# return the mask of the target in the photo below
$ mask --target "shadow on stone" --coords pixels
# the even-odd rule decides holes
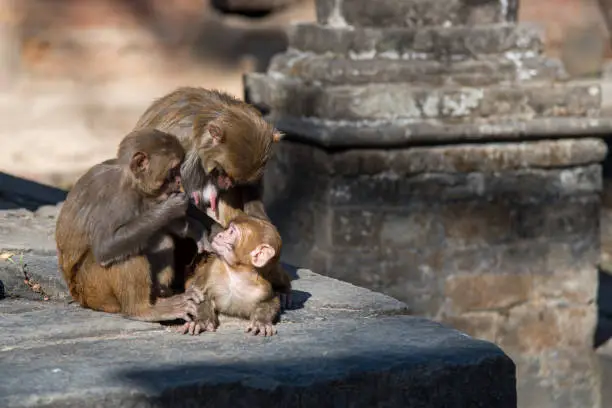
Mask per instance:
[[[362,407],[385,406],[469,407],[478,406],[516,407],[513,365],[508,360],[491,358],[478,358],[490,351],[475,344],[473,348],[445,346],[439,348],[419,349],[419,353],[410,353],[406,348],[382,350],[374,345],[372,350],[360,347],[356,350],[345,350],[340,357],[327,355],[312,358],[312,350],[300,350],[308,357],[298,357],[301,353],[287,349],[288,344],[268,341],[267,345],[278,348],[275,354],[283,357],[248,363],[244,362],[181,364],[174,367],[126,370],[118,374],[118,382],[143,391],[142,399],[160,407],[172,407],[197,405],[205,402],[206,406],[268,406],[332,407],[341,406]],[[470,365],[470,359],[480,360],[478,364]],[[467,386],[473,381],[480,386],[474,387]]]
[[[598,270],[598,290],[597,297],[598,319],[596,330],[594,336],[594,348],[597,348],[605,343],[609,339],[612,337],[612,275],[600,268]]]
[[[0,210],[5,210],[25,208],[31,211],[36,211],[39,207],[47,205],[56,205],[65,200],[67,193],[66,191],[53,187],[0,172]]]

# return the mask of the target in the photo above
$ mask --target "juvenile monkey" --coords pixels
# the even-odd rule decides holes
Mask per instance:
[[[184,156],[184,150],[176,137],[154,129],[142,129],[130,133],[120,142],[117,158],[96,165],[80,178],[69,193],[58,217],[56,228],[56,240],[59,265],[73,298],[84,307],[111,313],[120,313],[138,320],[158,321],[182,318],[189,321],[197,310],[196,304],[202,299],[202,292],[190,288],[185,293],[162,299],[174,278],[174,259],[172,234],[191,236],[200,241],[207,239],[204,227],[185,217],[189,199],[181,190],[180,166]]]
[[[200,260],[195,269],[193,276],[185,283],[204,291],[204,299],[199,305],[196,318],[182,327],[182,333],[198,334],[202,331],[216,331],[219,324],[218,313],[250,319],[246,331],[256,335],[271,336],[277,333],[273,325],[281,309],[281,303],[286,307],[290,302],[291,283],[289,277],[279,262],[282,242],[277,230],[270,222],[243,214],[236,217],[225,230],[217,234],[211,243],[217,255],[211,255]]]
[[[228,201],[231,214],[227,216],[227,221],[237,214],[236,210],[242,210],[247,214],[268,220],[262,201],[263,188],[262,179],[264,168],[271,155],[271,145],[281,139],[282,134],[265,121],[254,107],[228,94],[218,91],[194,87],[181,87],[153,102],[138,121],[135,128],[152,127],[176,135],[186,151],[186,157],[180,171],[185,189],[198,207],[203,211],[210,207],[210,214],[225,226],[218,217],[218,200],[224,200],[225,193],[231,193],[232,200]]]

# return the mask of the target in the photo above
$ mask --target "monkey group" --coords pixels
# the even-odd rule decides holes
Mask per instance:
[[[59,266],[73,299],[84,307],[144,321],[163,322],[183,319],[178,331],[195,335],[205,331],[217,331],[220,313],[249,320],[246,331],[255,335],[270,336],[276,334],[275,323],[282,309],[291,306],[291,280],[280,263],[281,237],[263,207],[263,172],[270,157],[273,144],[280,141],[282,134],[264,120],[254,107],[223,92],[193,87],[182,87],[154,101],[119,144],[116,157],[95,165],[78,180],[67,196],[57,220],[56,239]]]

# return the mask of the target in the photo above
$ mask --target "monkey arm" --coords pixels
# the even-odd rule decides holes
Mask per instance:
[[[147,247],[152,236],[168,224],[167,218],[160,207],[156,207],[133,219],[121,225],[113,231],[95,233],[92,241],[92,250],[96,261],[104,265],[116,260],[139,253]]]

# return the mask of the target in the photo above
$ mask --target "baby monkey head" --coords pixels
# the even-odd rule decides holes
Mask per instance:
[[[262,269],[270,265],[279,260],[282,243],[280,235],[274,225],[267,221],[257,218],[245,215],[240,215],[233,220],[226,229],[215,236],[212,243],[212,246],[216,253],[227,263],[231,266],[237,266],[242,265]]]
[[[180,173],[180,167],[185,156],[185,152],[178,139],[173,135],[150,128],[146,128],[130,132],[121,142],[118,149],[118,162],[124,169],[129,182],[143,195],[160,199],[166,199],[171,194],[183,191]]]

